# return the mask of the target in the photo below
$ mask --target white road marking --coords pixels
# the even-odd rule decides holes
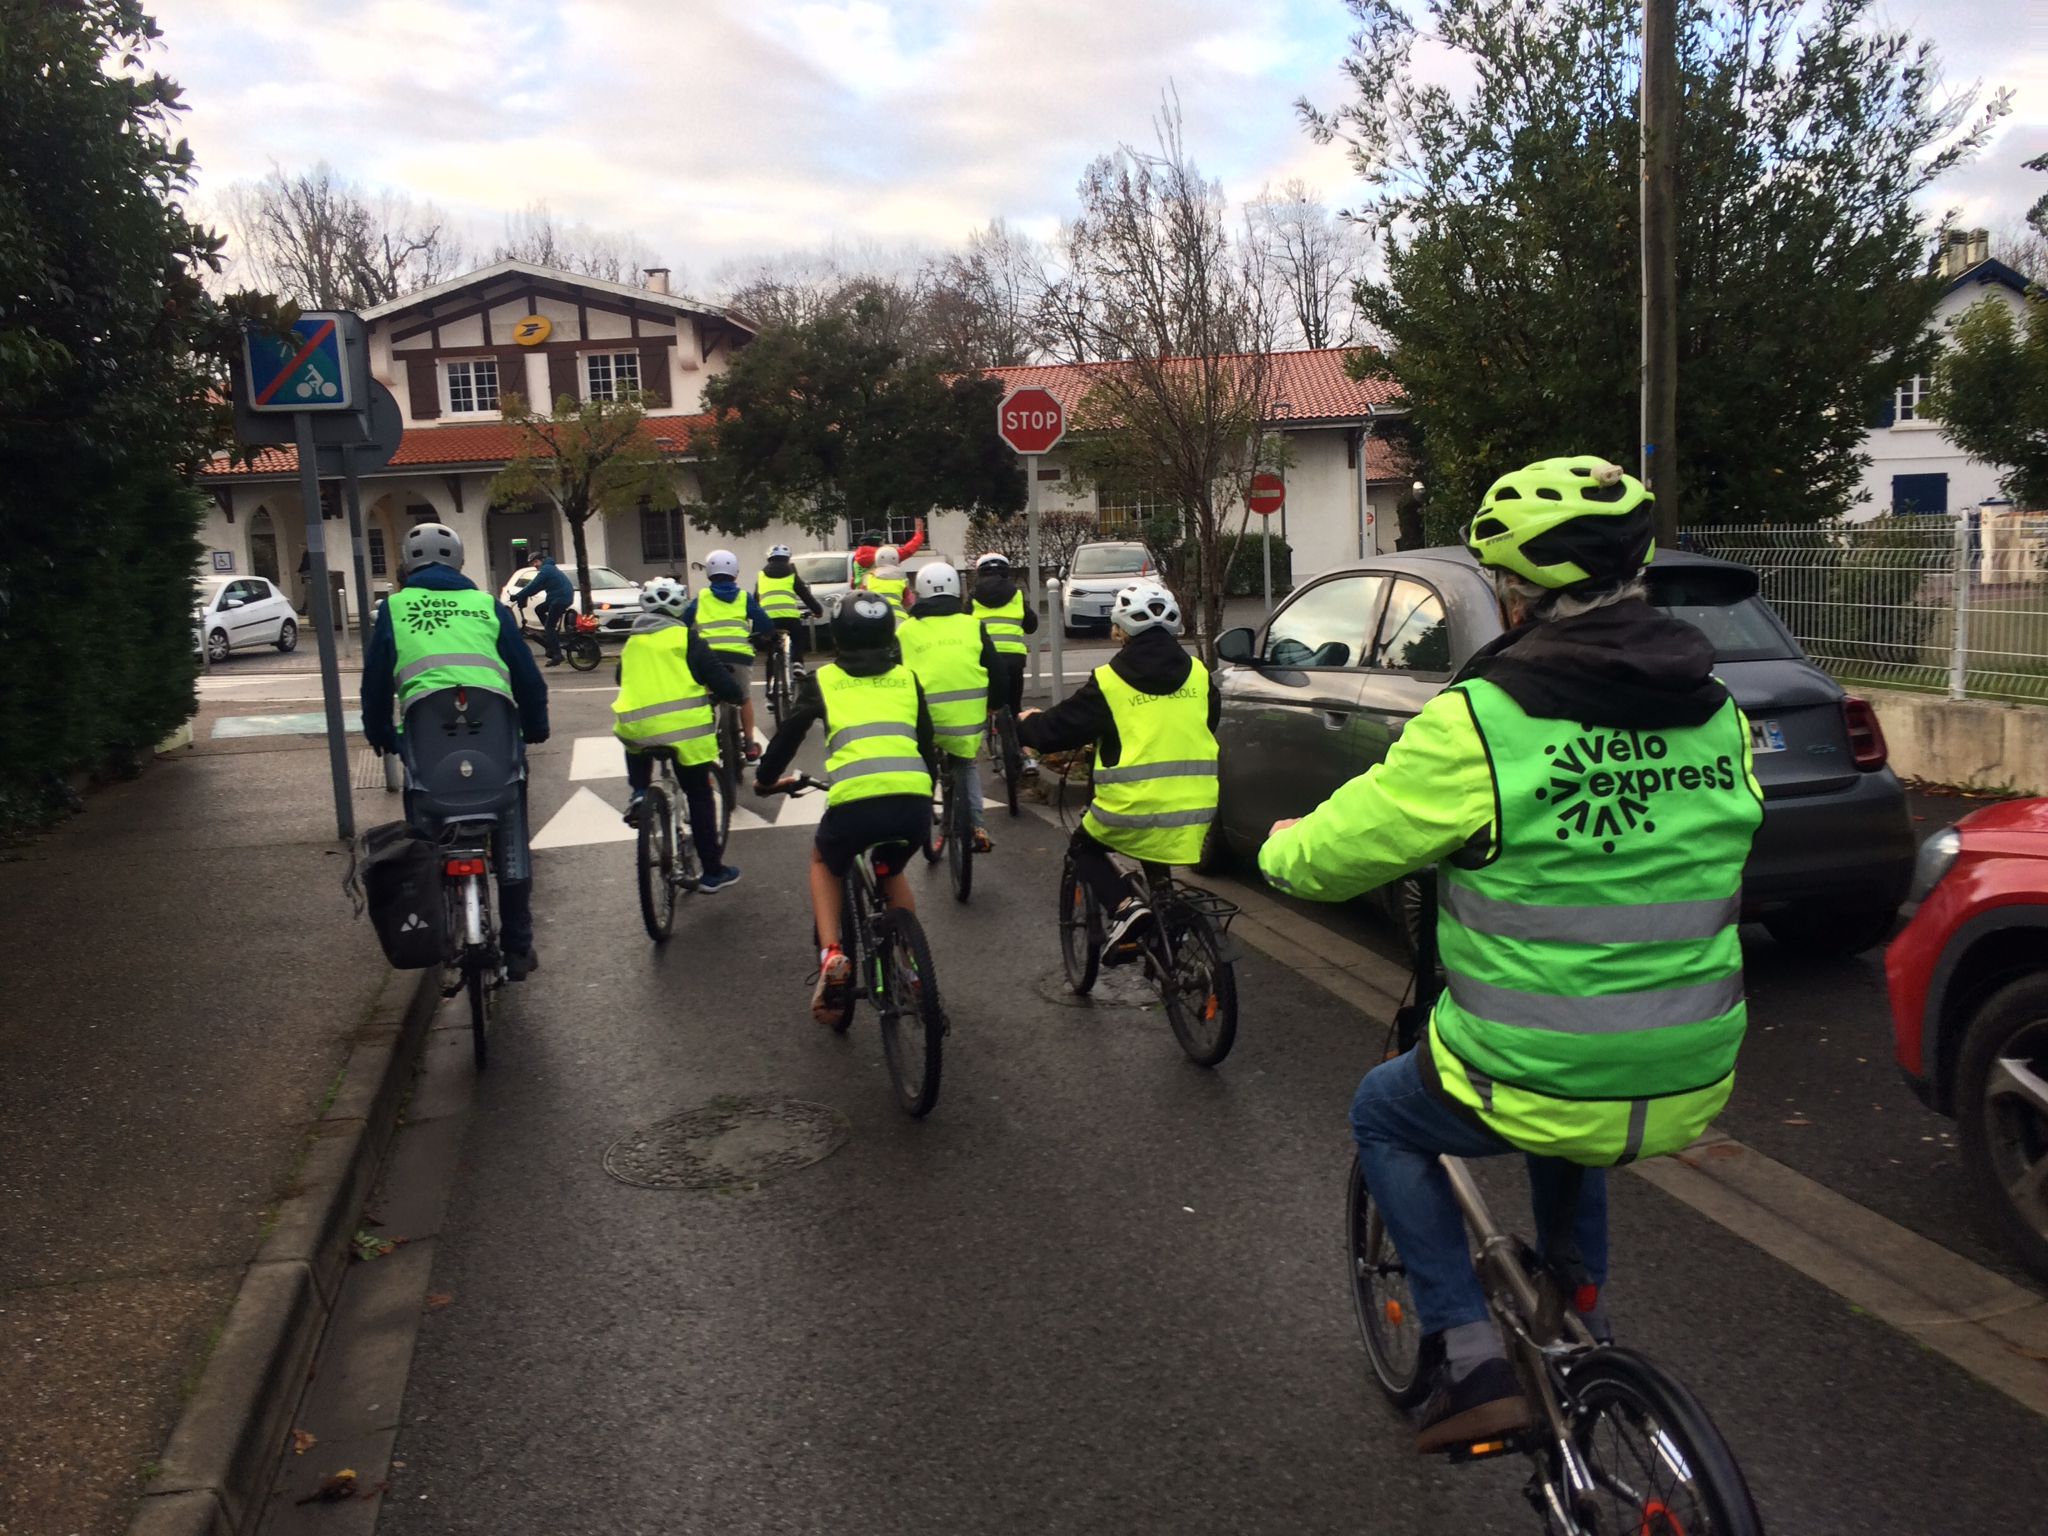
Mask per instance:
[[[621,809],[606,802],[589,788],[579,788],[531,841],[531,848],[538,850],[635,841],[638,833],[621,820]]]
[[[620,742],[613,735],[579,737],[574,740],[568,778],[572,783],[591,780],[622,778],[626,777],[625,754]]]

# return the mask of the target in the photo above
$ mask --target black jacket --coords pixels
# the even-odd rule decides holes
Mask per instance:
[[[797,598],[813,616],[822,617],[824,613],[822,605],[813,595],[800,574],[795,580],[794,591]],[[787,557],[772,557],[765,562],[760,574],[777,579],[794,574],[793,560]],[[786,623],[796,623],[800,621],[786,619],[777,622]]]
[[[822,691],[814,672],[804,675],[789,714],[785,716],[758,763],[756,786],[767,787],[784,777],[811,726],[826,719]],[[841,653],[835,663],[853,677],[877,676],[902,663],[900,652],[893,639],[886,648]],[[920,753],[928,763],[936,759],[937,749],[931,716],[922,689],[918,684],[917,740]]]
[[[1695,627],[1667,615],[1638,599],[1605,606],[1571,618],[1517,626],[1471,656],[1457,680],[1483,678],[1499,687],[1532,717],[1578,720],[1589,726],[1618,729],[1667,729],[1704,724],[1727,701],[1727,690],[1712,674],[1714,654],[1711,642]]]
[[[1000,656],[987,632],[984,628],[981,633],[980,663],[989,675],[989,700],[991,707],[999,707],[1007,702],[1007,689],[997,665]],[[927,619],[962,613],[965,606],[961,598],[936,596],[920,601],[906,620],[907,625]]]
[[[971,613],[979,609],[996,610],[1006,605],[1019,590],[1017,583],[1007,574],[980,576],[968,596],[966,611]],[[1036,605],[1027,595],[1023,613],[1023,628],[1027,634],[1035,633],[1040,625]]]
[[[747,690],[693,628],[686,646],[686,663],[694,679],[710,693],[715,701],[737,705],[746,702]],[[632,633],[641,634],[681,625],[681,621],[664,615],[644,613],[634,622]],[[615,668],[615,683],[623,684],[623,649]]]
[[[1071,696],[1053,708],[1019,722],[1018,734],[1021,745],[1040,752],[1073,750],[1095,742],[1104,766],[1117,765],[1121,748],[1110,706],[1093,675]],[[1127,642],[1112,656],[1109,665],[1119,678],[1142,692],[1155,695],[1171,694],[1187,683],[1194,660],[1173,635],[1163,628],[1147,629]],[[1207,722],[1212,733],[1220,720],[1221,695],[1213,672],[1209,678]]]

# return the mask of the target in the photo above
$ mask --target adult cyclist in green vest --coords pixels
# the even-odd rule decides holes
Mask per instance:
[[[1070,840],[1069,857],[1107,919],[1103,957],[1116,964],[1153,915],[1142,892],[1116,868],[1111,852],[1160,867],[1196,862],[1218,804],[1216,727],[1221,703],[1215,679],[1180,643],[1181,611],[1169,591],[1152,581],[1139,581],[1118,591],[1109,615],[1121,648],[1072,695],[1049,711],[1029,711],[1019,718],[1019,742],[1037,751],[1067,751],[1094,743],[1093,802]]]
[[[832,624],[836,660],[809,673],[759,764],[755,788],[763,796],[776,790],[812,725],[823,721],[827,740],[828,805],[816,829],[809,881],[819,954],[819,973],[812,1001],[813,1016],[826,1024],[842,1014],[853,968],[841,945],[843,880],[858,855],[872,849],[887,905],[914,911],[915,901],[903,871],[929,826],[933,785],[928,766],[936,751],[931,712],[914,672],[903,663],[895,637],[895,618],[883,598],[856,591],[842,602]]]
[[[1023,683],[1031,645],[1027,637],[1037,632],[1039,620],[1035,605],[1028,603],[1013,577],[1009,559],[999,552],[986,552],[976,560],[974,585],[965,609],[982,623],[994,643],[1004,689],[994,705],[1009,708],[1013,719],[1021,713]],[[1027,758],[1023,766],[1026,773],[1037,773],[1037,764]]]
[[[709,895],[738,881],[741,871],[723,859],[712,771],[718,755],[714,702],[741,703],[745,690],[707,644],[682,621],[688,594],[680,581],[659,576],[640,589],[641,612],[622,650],[616,672],[621,691],[614,703],[614,732],[624,747],[631,795],[623,819],[637,827],[659,752],[671,755],[688,806],[691,830],[702,872],[697,889]]]
[[[805,660],[807,635],[806,612],[813,618],[824,617],[824,608],[795,569],[792,549],[787,544],[776,544],[771,549],[754,585],[754,596],[775,629],[789,637],[791,666],[799,665]],[[764,663],[772,664],[772,651],[764,651]]]
[[[731,670],[746,696],[741,706],[742,740],[747,761],[758,760],[762,752],[755,738],[751,678],[755,649],[773,640],[774,628],[758,600],[739,587],[739,560],[730,550],[714,550],[704,561],[709,588],[688,603],[683,617]]]
[[[510,696],[518,710],[523,742],[536,745],[549,739],[547,688],[509,608],[479,590],[461,571],[464,555],[461,537],[444,524],[425,522],[406,534],[399,566],[401,585],[380,608],[365,655],[361,687],[361,714],[366,742],[380,752],[398,752],[400,744],[394,717],[420,697],[460,686]],[[526,786],[522,776],[518,801],[501,817],[496,834],[499,926],[509,978],[519,981],[537,967],[531,910],[531,864],[526,813]]]
[[[1440,863],[1440,951],[1448,982],[1419,1045],[1365,1077],[1350,1112],[1362,1171],[1403,1259],[1435,1386],[1418,1414],[1418,1450],[1441,1450],[1517,1432],[1531,1415],[1488,1310],[1440,1157],[1528,1153],[1539,1233],[1555,1231],[1576,1184],[1576,1244],[1594,1286],[1607,1277],[1605,1167],[1679,1150],[1701,1133],[1728,1098],[1746,1019],[1737,926],[1742,872],[1761,813],[1745,718],[1713,672],[1710,640],[1646,602],[1641,571],[1652,550],[1652,496],[1639,481],[1597,457],[1548,459],[1498,479],[1467,531],[1470,551],[1492,575],[1508,627],[1408,724],[1382,763],[1348,783],[1306,818],[1277,824],[1259,862],[1273,885],[1307,899],[1339,901]],[[1605,1311],[1596,1291],[1589,1326],[1605,1336]]]
[[[993,643],[980,622],[962,612],[962,583],[957,569],[941,560],[921,568],[915,579],[916,601],[912,614],[896,635],[904,658],[918,677],[933,718],[935,736],[942,764],[954,774],[956,787],[970,809],[975,852],[986,853],[994,848],[984,824],[984,804],[977,759],[989,712],[1002,686]]]

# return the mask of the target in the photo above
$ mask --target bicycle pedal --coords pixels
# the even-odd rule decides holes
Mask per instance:
[[[1526,1432],[1504,1436],[1498,1436],[1464,1445],[1449,1447],[1445,1453],[1449,1462],[1454,1465],[1497,1458],[1519,1453],[1527,1448],[1529,1437]]]

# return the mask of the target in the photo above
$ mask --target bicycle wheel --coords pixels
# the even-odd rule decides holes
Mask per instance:
[[[1022,753],[1018,739],[1015,718],[1005,709],[998,712],[996,718],[1001,760],[1000,765],[1005,787],[1009,813],[1013,818],[1020,814],[1019,788],[1022,774]]]
[[[595,670],[601,662],[602,654],[600,643],[594,635],[579,633],[566,638],[564,648],[568,662],[574,670],[584,672]]]
[[[1204,914],[1175,904],[1164,914],[1161,929],[1172,964],[1158,978],[1169,1024],[1187,1057],[1197,1064],[1208,1068],[1221,1062],[1233,1047],[1237,1029],[1238,1011],[1233,963],[1223,958],[1220,936],[1212,920]],[[1162,957],[1155,952],[1155,969]]]
[[[842,884],[841,947],[849,962],[850,978],[843,1008],[829,1023],[834,1032],[844,1034],[853,1021],[860,996],[870,985],[861,968],[863,956],[861,936],[864,920],[864,900],[856,874],[850,870]]]
[[[714,776],[719,804],[719,840],[721,847],[725,846],[729,833],[731,816],[744,766],[744,748],[741,738],[740,716],[737,708],[729,704],[719,706],[717,717],[719,756]]]
[[[487,1034],[489,1029],[493,989],[487,979],[485,962],[474,951],[464,959],[465,981],[471,1021],[474,1066],[479,1070],[486,1068],[488,1056]]]
[[[961,793],[952,777],[952,765],[947,763],[948,787],[945,797],[945,807],[947,819],[946,852],[949,873],[956,900],[963,903],[969,900],[972,886],[974,845],[971,815],[965,795]]]
[[[1573,1437],[1593,1476],[1596,1529],[1647,1533],[1651,1536],[1761,1536],[1763,1525],[1738,1465],[1707,1412],[1684,1386],[1642,1355],[1607,1346],[1585,1354],[1564,1369]]]
[[[1080,879],[1069,856],[1063,864],[1059,896],[1059,918],[1062,958],[1069,986],[1077,995],[1087,995],[1095,984],[1099,969],[1102,928],[1099,909],[1091,891]]]
[[[649,787],[642,804],[636,843],[636,869],[640,907],[644,925],[652,942],[663,943],[672,932],[676,900],[675,870],[677,841],[674,804],[665,784],[658,782]]]
[[[927,864],[936,864],[945,854],[951,820],[950,807],[951,784],[948,776],[942,773],[934,775],[934,791],[930,817],[927,823],[921,851]]]
[[[1347,1178],[1346,1203],[1347,1256],[1356,1318],[1369,1363],[1382,1390],[1396,1407],[1406,1410],[1422,1402],[1430,1387],[1421,1365],[1421,1332],[1401,1258],[1367,1187],[1355,1154]]]
[[[940,1085],[945,1026],[935,969],[923,929],[913,913],[893,908],[882,919],[876,936],[881,950],[878,964],[885,993],[881,1005],[881,1032],[885,1056],[899,1105],[914,1118],[928,1114],[936,1102]]]

